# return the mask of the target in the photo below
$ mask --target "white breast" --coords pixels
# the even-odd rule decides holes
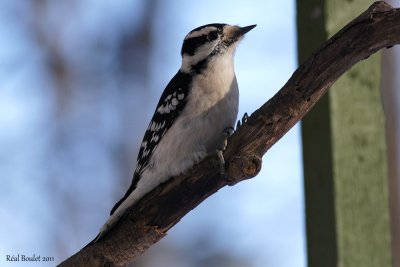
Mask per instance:
[[[229,127],[233,127],[237,117],[239,97],[238,87],[234,71],[233,60],[233,55],[229,54],[225,54],[216,57],[209,62],[205,73],[198,75],[193,79],[191,91],[185,108],[172,127],[166,133],[153,153],[148,170],[157,179],[167,179],[183,172],[208,155],[215,152],[221,142],[224,130]]]

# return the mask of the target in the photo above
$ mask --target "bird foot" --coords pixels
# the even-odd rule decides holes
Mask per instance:
[[[226,176],[225,169],[225,160],[223,154],[224,150],[225,151],[227,144],[227,140],[234,132],[235,131],[233,127],[229,127],[223,130],[223,138],[221,139],[222,141],[216,152],[217,152],[217,154],[220,166],[220,172],[221,176],[225,177]]]
[[[244,123],[246,123],[249,117],[247,113],[247,112],[245,113],[244,114],[241,120],[238,120],[236,127],[236,130],[240,128]]]

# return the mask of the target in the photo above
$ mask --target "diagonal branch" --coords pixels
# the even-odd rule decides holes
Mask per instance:
[[[371,7],[347,25],[312,54],[296,71],[280,91],[266,103],[251,115],[246,123],[236,131],[229,141],[225,154],[227,173],[228,178],[221,177],[219,173],[219,166],[216,157],[210,157],[198,164],[187,174],[174,178],[152,191],[134,206],[126,217],[100,241],[94,244],[90,244],[59,265],[62,266],[124,266],[166,235],[167,231],[179,221],[182,217],[208,197],[226,185],[232,185],[236,183],[255,176],[261,168],[261,158],[268,150],[275,143],[308,112],[338,78],[355,64],[381,49],[400,43],[400,9],[395,9],[384,2],[375,2]]]

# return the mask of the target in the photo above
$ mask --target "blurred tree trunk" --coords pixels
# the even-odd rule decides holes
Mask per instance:
[[[65,126],[68,125],[68,117],[73,101],[72,97],[74,88],[71,83],[72,77],[71,69],[64,56],[62,50],[60,36],[62,29],[59,31],[53,31],[47,26],[52,23],[49,14],[51,14],[51,3],[47,0],[37,0],[33,2],[33,23],[26,27],[31,27],[31,31],[34,39],[39,49],[43,54],[44,60],[42,66],[45,74],[50,82],[51,86],[46,89],[52,90],[46,93],[52,96],[53,117],[51,125],[54,126],[47,130],[50,138],[47,139],[49,143],[47,153],[49,159],[56,157],[60,159],[65,155],[68,148],[68,132]],[[63,251],[68,250],[67,243],[63,241],[63,235],[67,232],[74,232],[75,225],[79,224],[78,218],[79,210],[74,201],[70,201],[71,197],[69,189],[63,186],[62,179],[63,181],[62,173],[57,166],[52,165],[52,160],[47,162],[48,174],[46,178],[48,187],[44,194],[50,195],[52,206],[57,218],[64,221],[68,220],[72,222],[61,232],[56,229],[52,229],[54,240],[60,240],[53,244],[58,247],[58,251]],[[70,1],[70,5],[74,5],[75,1]],[[52,197],[55,194],[57,198]]]
[[[147,112],[152,112],[144,99],[151,98],[152,93],[149,86],[149,82],[151,78],[149,65],[151,60],[153,44],[152,29],[157,8],[157,0],[143,1],[143,10],[140,16],[140,20],[136,27],[128,27],[117,39],[115,62],[116,66],[114,75],[117,77],[117,90],[115,93],[119,95],[119,112],[118,117],[122,120],[118,138],[113,155],[120,174],[119,181],[114,189],[115,202],[119,200],[124,194],[123,190],[130,184],[133,174],[136,162],[136,156],[142,137],[139,133],[144,132],[146,125],[142,122],[147,121],[143,115]],[[143,129],[138,128],[139,125],[143,125]],[[139,101],[140,98],[145,101]],[[132,149],[134,147],[138,148]]]
[[[84,17],[87,3],[77,1],[57,2],[46,0],[36,0],[32,3],[32,20],[26,20],[26,27],[31,35],[32,41],[44,60],[40,61],[43,74],[50,85],[42,89],[51,100],[52,115],[48,124],[47,135],[47,156],[44,160],[47,174],[45,178],[47,186],[43,193],[44,198],[48,199],[52,206],[55,220],[62,222],[53,225],[63,225],[63,230],[53,228],[51,246],[57,246],[62,257],[64,251],[69,251],[77,245],[64,237],[88,231],[81,225],[93,225],[93,223],[83,223],[88,208],[80,203],[99,203],[104,197],[78,193],[85,183],[96,183],[96,169],[86,170],[87,166],[95,166],[100,158],[107,158],[115,176],[104,195],[113,194],[115,201],[123,195],[122,189],[130,183],[134,169],[136,153],[141,141],[134,138],[137,132],[145,132],[137,129],[139,125],[143,125],[143,116],[136,116],[149,110],[146,101],[135,101],[136,105],[132,105],[134,99],[149,99],[152,93],[149,89],[149,65],[152,54],[152,28],[157,5],[156,0],[144,1],[140,7],[143,12],[137,11],[136,25],[122,25],[113,32],[97,33],[93,32],[80,41],[81,47],[71,54],[69,45],[74,45],[73,41],[67,38],[74,20],[80,21],[77,25],[84,25]],[[98,159],[88,158],[78,151],[92,142],[96,143],[101,154]],[[116,118],[111,125],[117,125],[108,135],[98,130],[102,125],[102,121],[107,120],[106,116]],[[84,31],[75,28],[74,38]],[[89,177],[84,174],[89,172],[93,173]],[[107,214],[112,207],[107,208]],[[91,154],[87,148],[85,152]]]
[[[400,51],[399,47],[393,47],[395,48],[382,52],[382,92],[383,102],[386,118],[387,145],[388,149],[389,181],[389,196],[391,212],[392,246],[393,267],[400,267],[400,238],[400,155],[400,87],[400,78],[398,74],[400,73]]]
[[[310,267],[319,266],[391,266],[389,213],[388,204],[388,182],[384,118],[381,102],[380,90],[380,54],[377,54],[348,71],[346,75],[342,76],[324,98],[302,121],[302,127],[305,185],[308,252],[308,263]],[[310,54],[312,50],[336,32],[348,21],[367,7],[369,3],[361,0],[350,1],[340,0],[310,0],[308,1],[297,1],[298,11],[298,28],[299,62],[303,62]],[[359,34],[369,35],[368,31]],[[349,51],[356,48],[348,46]]]

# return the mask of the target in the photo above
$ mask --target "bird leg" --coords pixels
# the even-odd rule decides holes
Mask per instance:
[[[221,138],[221,143],[217,149],[217,155],[219,160],[220,168],[220,172],[221,176],[226,176],[225,169],[225,160],[223,154],[227,145],[227,139],[234,133],[234,129],[233,127],[229,127],[224,130],[222,140]]]

